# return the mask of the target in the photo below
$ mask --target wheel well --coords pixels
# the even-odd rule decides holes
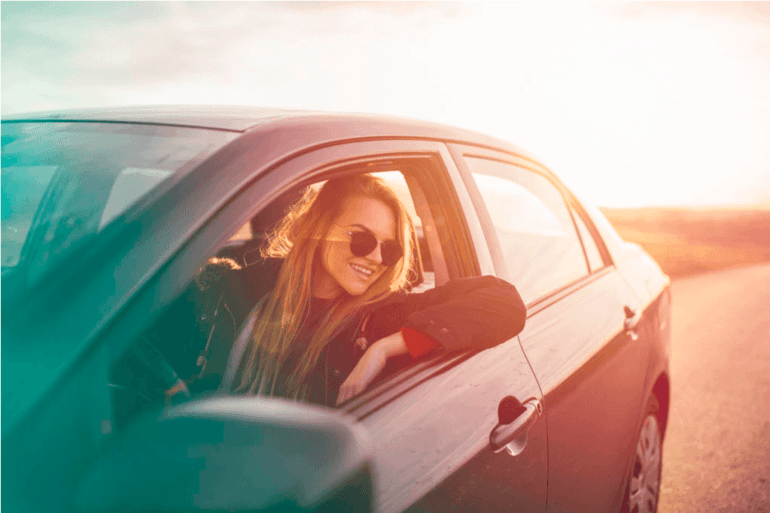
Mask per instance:
[[[657,416],[660,424],[661,434],[665,437],[669,413],[670,397],[670,387],[668,377],[662,374],[657,380],[653,388],[652,392],[658,403],[658,407]]]

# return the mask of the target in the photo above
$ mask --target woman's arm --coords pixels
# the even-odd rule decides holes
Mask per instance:
[[[489,348],[511,339],[523,330],[526,318],[526,308],[516,288],[504,280],[490,276],[454,280],[444,285],[419,294],[407,294],[387,303],[373,312],[367,328],[368,339],[374,340],[405,328],[421,333],[435,340],[448,351]]]
[[[440,345],[451,351],[489,348],[511,339],[523,329],[526,318],[526,307],[514,286],[498,278],[486,276],[452,281],[445,285],[422,293],[403,296],[382,306],[373,312],[366,329],[369,339],[378,340],[369,347],[343,383],[337,400],[338,404],[363,391],[380,374],[389,358],[409,353],[416,358]]]
[[[389,358],[408,353],[407,346],[401,333],[397,332],[389,336],[379,339],[368,348],[341,386],[337,400],[337,405],[362,392],[380,374]]]

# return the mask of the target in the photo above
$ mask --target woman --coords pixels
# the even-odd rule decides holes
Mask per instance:
[[[317,193],[310,191],[286,215],[269,238],[262,256],[283,259],[274,287],[249,316],[247,327],[252,332],[235,383],[239,392],[289,397],[329,405],[339,404],[364,390],[382,372],[387,362],[399,358],[416,358],[440,346],[450,350],[491,347],[516,335],[522,330],[527,312],[515,287],[494,277],[461,279],[420,294],[407,294],[408,276],[414,262],[414,230],[411,218],[393,191],[381,179],[362,174],[328,181]]]

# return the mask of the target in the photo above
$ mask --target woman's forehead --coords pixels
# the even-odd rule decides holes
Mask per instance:
[[[360,225],[371,231],[377,237],[382,239],[391,238],[395,238],[396,230],[396,219],[395,214],[389,206],[379,199],[363,196],[353,196],[346,199],[339,214],[334,222],[345,227],[352,227],[355,225]]]

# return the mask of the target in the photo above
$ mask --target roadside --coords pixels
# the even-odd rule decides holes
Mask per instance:
[[[770,353],[770,263],[675,279],[672,284],[672,308],[673,352],[671,364],[672,394],[670,421],[664,448],[660,513],[725,512],[770,513]]]
[[[730,267],[750,265],[763,262],[770,262],[770,206],[750,207],[670,208],[600,209],[625,240],[639,244],[652,256],[669,276],[676,277],[707,272]]]

